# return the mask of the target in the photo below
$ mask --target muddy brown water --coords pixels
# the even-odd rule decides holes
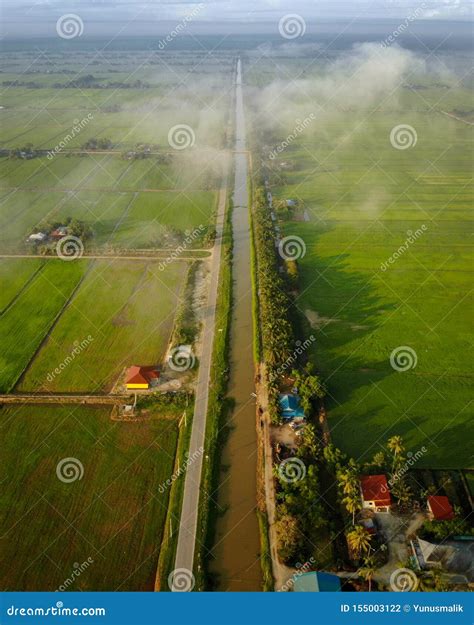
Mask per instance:
[[[212,551],[214,559],[211,566],[211,573],[216,574],[217,589],[223,591],[257,591],[262,589],[262,576],[259,556],[260,542],[256,507],[257,485],[256,481],[257,457],[256,413],[252,335],[253,331],[250,250],[250,229],[247,186],[248,162],[246,153],[236,153],[235,160],[234,206],[232,219],[233,237],[233,309],[231,335],[230,377],[228,394],[235,400],[235,407],[228,423],[232,428],[222,451],[222,467],[217,503],[225,512],[217,521],[215,544]],[[237,68],[236,91],[236,133],[235,150],[244,152],[246,148],[245,137],[245,126],[241,80],[241,66],[239,60]]]

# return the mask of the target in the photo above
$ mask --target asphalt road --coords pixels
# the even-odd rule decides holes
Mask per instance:
[[[191,577],[193,568],[197,526],[200,489],[203,460],[203,454],[199,452],[205,448],[205,436],[214,335],[218,286],[221,259],[222,241],[227,194],[227,179],[220,192],[218,211],[216,221],[216,235],[211,262],[211,275],[208,299],[203,327],[202,351],[200,359],[197,384],[195,394],[195,404],[189,452],[189,458],[196,458],[189,466],[186,472],[177,548],[174,570],[176,576],[171,590],[176,591],[182,590],[178,584],[178,576],[182,575],[183,570],[187,576]],[[240,72],[236,81],[239,81]]]
[[[225,182],[220,192],[216,224],[216,234],[210,268],[210,284],[208,298],[203,325],[202,346],[202,352],[200,356],[198,376],[195,392],[195,404],[189,452],[189,457],[195,459],[189,466],[186,472],[175,565],[175,570],[182,569],[192,572],[193,566],[198,514],[198,509],[203,457],[202,451],[205,446],[205,435],[213,345],[215,326],[216,308],[221,257],[222,240],[227,194],[227,185]]]

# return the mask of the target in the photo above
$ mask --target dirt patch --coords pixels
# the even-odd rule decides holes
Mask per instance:
[[[200,330],[197,334],[195,345],[195,353],[199,356],[202,350],[202,328],[206,311],[207,296],[209,291],[210,274],[209,267],[209,261],[205,260],[200,262],[196,272],[192,306]]]
[[[319,329],[331,323],[333,323],[340,320],[333,318],[329,318],[321,316],[315,311],[309,309],[305,309],[305,315],[312,328]]]

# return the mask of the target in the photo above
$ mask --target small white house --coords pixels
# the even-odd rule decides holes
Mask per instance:
[[[46,240],[47,238],[47,234],[42,232],[32,233],[28,238],[28,242],[42,242]]]

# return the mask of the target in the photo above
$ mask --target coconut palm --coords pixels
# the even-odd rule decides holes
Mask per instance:
[[[387,444],[387,448],[392,452],[393,456],[392,472],[393,472],[398,456],[402,454],[404,450],[403,440],[401,436],[396,435],[389,438]]]
[[[355,515],[361,508],[361,503],[358,494],[350,494],[343,499],[343,503],[350,514],[352,514],[352,524],[354,527],[355,521]]]
[[[364,560],[363,566],[358,570],[358,574],[365,579],[368,583],[368,591],[370,592],[372,588],[372,581],[376,571],[376,568],[372,557],[368,556]]]
[[[351,550],[354,555],[355,559],[359,559],[362,553],[366,554],[370,551],[371,545],[371,537],[368,531],[362,526],[359,525],[354,527],[351,531],[347,533],[347,539],[349,546]]]

